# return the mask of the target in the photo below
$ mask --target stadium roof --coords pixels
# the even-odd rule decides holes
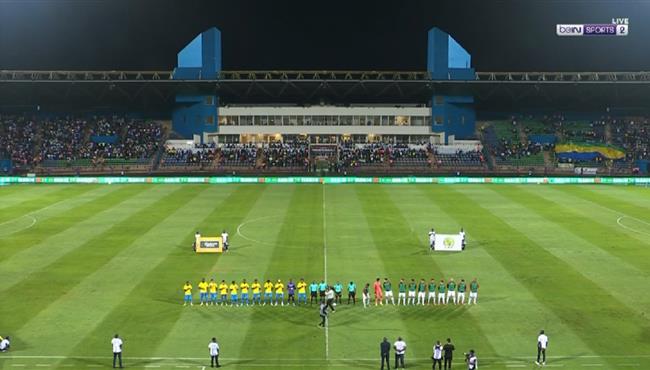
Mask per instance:
[[[507,109],[516,106],[527,108],[541,108],[551,106],[555,109],[573,109],[609,106],[650,107],[650,72],[475,72],[475,79],[466,81],[433,79],[423,71],[221,71],[216,80],[173,80],[171,71],[64,71],[2,70],[0,74],[0,97],[3,106],[46,105],[65,105],[72,102],[85,105],[115,105],[141,109],[171,107],[177,93],[218,94],[222,104],[365,104],[393,103],[398,104],[427,103],[434,94],[474,95],[478,108]]]

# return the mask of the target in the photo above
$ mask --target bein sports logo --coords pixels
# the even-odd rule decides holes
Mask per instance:
[[[601,35],[610,36],[627,36],[629,33],[629,18],[612,18],[612,22],[607,24],[556,24],[556,36],[603,36]]]
[[[455,242],[454,238],[450,237],[446,237],[443,241],[443,244],[444,248],[449,249],[453,248],[455,244]]]
[[[557,36],[584,36],[584,25],[578,24],[556,24],[556,32]]]

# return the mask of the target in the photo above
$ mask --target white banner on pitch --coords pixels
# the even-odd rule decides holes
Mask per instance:
[[[462,238],[460,234],[436,234],[435,239],[435,246],[434,251],[462,251]]]

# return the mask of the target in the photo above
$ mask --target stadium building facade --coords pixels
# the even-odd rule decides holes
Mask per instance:
[[[475,116],[472,96],[464,95],[438,94],[432,96],[430,106],[422,105],[403,106],[394,104],[341,106],[330,106],[324,103],[316,106],[274,106],[271,98],[267,104],[258,106],[230,106],[220,107],[218,94],[189,94],[181,93],[176,95],[176,103],[173,114],[173,129],[188,139],[197,134],[202,142],[233,143],[258,143],[262,142],[306,140],[313,143],[324,143],[333,144],[341,142],[366,143],[380,142],[391,143],[425,143],[444,144],[457,139],[466,139],[475,135]],[[221,66],[220,31],[214,27],[197,36],[178,55],[178,63],[172,78],[180,80],[212,80],[219,74]],[[449,35],[434,27],[428,34],[428,73],[435,78],[464,81],[473,79],[475,73],[471,66],[471,55]]]

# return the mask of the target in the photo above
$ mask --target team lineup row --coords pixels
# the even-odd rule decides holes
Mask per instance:
[[[200,305],[245,305],[254,304],[285,305],[285,289],[287,294],[287,304],[296,304],[296,294],[298,304],[308,304],[307,296],[309,292],[309,305],[319,301],[324,302],[328,294],[333,294],[334,303],[342,303],[343,285],[337,281],[332,287],[323,280],[319,283],[313,281],[309,284],[302,278],[295,284],[291,278],[286,285],[279,278],[275,283],[268,279],[263,283],[255,279],[249,284],[245,278],[239,283],[233,280],[228,284],[225,279],[218,283],[213,278],[208,282],[204,277],[197,285],[199,292]],[[374,292],[374,299],[375,305],[392,304],[414,305],[439,304],[465,304],[465,292],[469,290],[469,298],[466,304],[477,303],[479,285],[475,277],[468,285],[463,278],[457,282],[452,278],[446,281],[442,278],[439,282],[432,278],[428,283],[423,279],[406,281],[402,277],[398,284],[397,304],[394,296],[392,283],[388,278],[384,278],[383,283],[378,277],[371,287],[371,283],[366,283],[362,290],[364,307],[370,304],[370,294]],[[193,305],[193,285],[188,281],[183,285],[184,305]],[[357,285],[351,280],[347,285],[348,298],[346,304],[356,304]]]

